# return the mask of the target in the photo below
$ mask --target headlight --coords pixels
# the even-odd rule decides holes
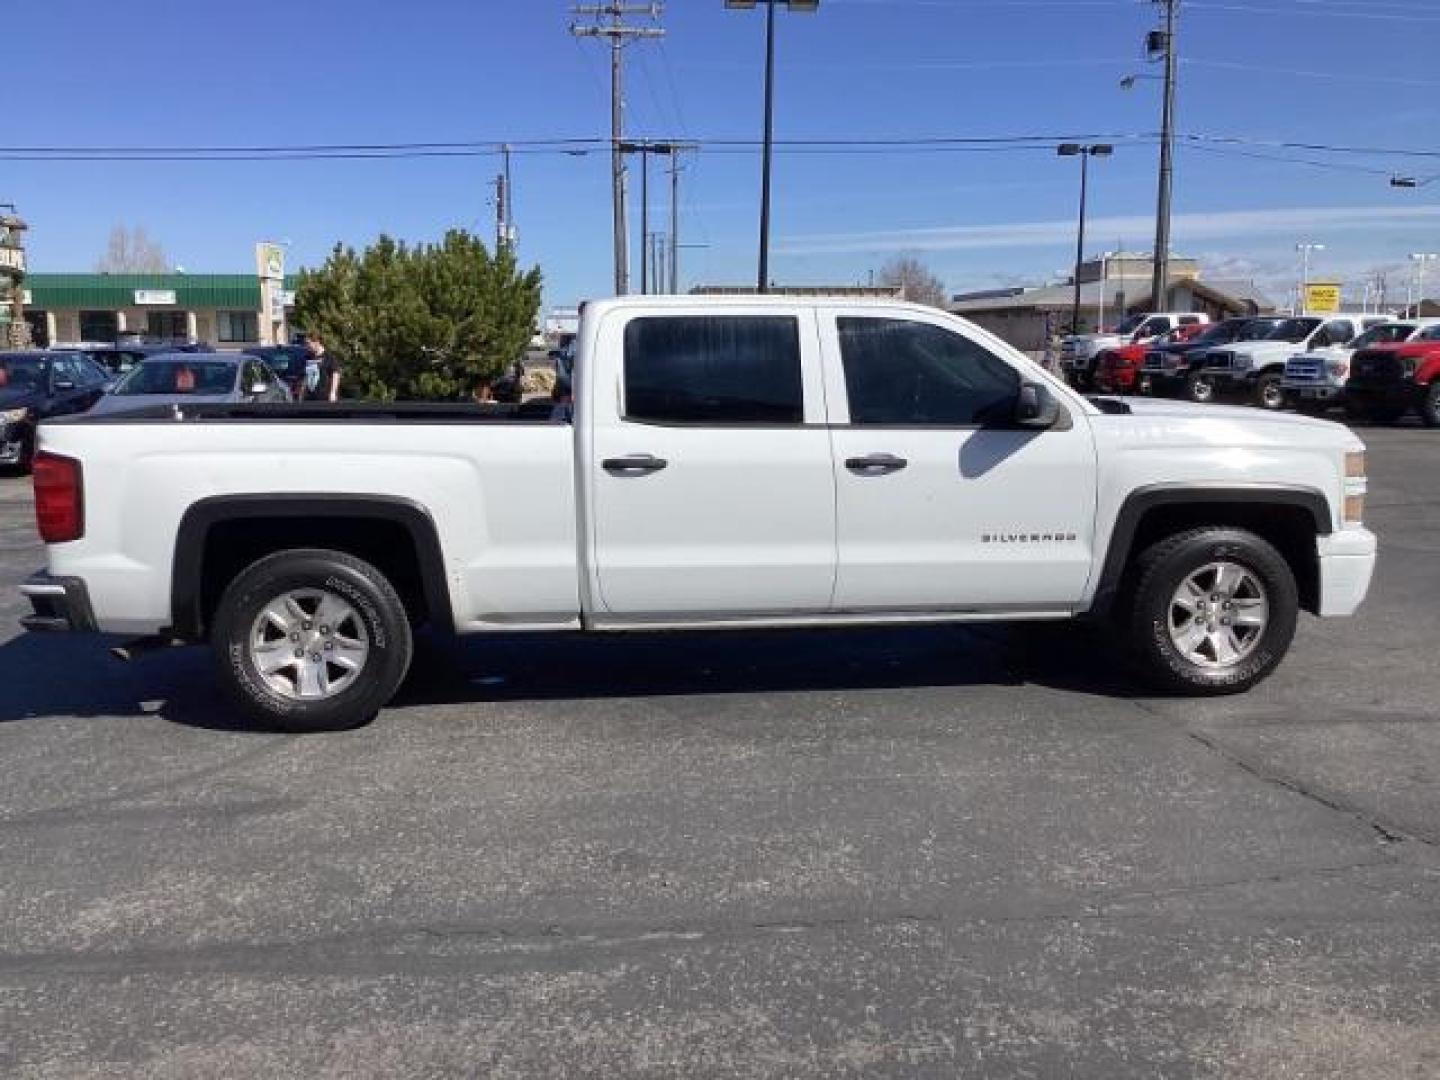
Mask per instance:
[[[1329,375],[1336,377],[1342,377],[1348,375],[1349,366],[1347,361],[1341,360],[1333,360],[1328,362],[1326,367]]]
[[[17,408],[13,409],[0,411],[0,422],[20,422],[28,418],[30,411],[28,408]]]

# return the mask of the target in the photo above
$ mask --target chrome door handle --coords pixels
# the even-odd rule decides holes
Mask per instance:
[[[906,459],[887,453],[875,453],[860,457],[848,458],[845,463],[846,469],[865,475],[884,475],[904,469],[909,464]]]
[[[615,475],[642,475],[660,471],[667,467],[668,461],[649,454],[633,454],[622,457],[602,460],[602,468]]]

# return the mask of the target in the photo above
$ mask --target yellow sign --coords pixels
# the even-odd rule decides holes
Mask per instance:
[[[1339,312],[1341,304],[1341,284],[1332,282],[1311,282],[1305,288],[1304,308],[1307,313],[1324,314]]]

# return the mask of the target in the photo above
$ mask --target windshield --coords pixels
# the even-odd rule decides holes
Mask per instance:
[[[227,395],[233,390],[238,365],[219,361],[188,361],[184,362],[162,361],[143,363],[122,380],[114,390],[114,395],[123,396],[191,394],[210,396]]]
[[[271,370],[277,374],[286,377],[297,378],[305,375],[306,359],[306,350],[302,348],[292,349],[279,349],[273,352],[266,353],[261,357]]]
[[[1351,347],[1358,350],[1372,345],[1405,342],[1416,329],[1413,325],[1397,323],[1390,323],[1373,327],[1353,340]]]
[[[1283,320],[1277,325],[1265,336],[1264,340],[1297,343],[1304,341],[1316,327],[1320,324],[1321,320],[1316,318],[1293,318]]]
[[[1417,335],[1415,340],[1420,341],[1440,341],[1440,324],[1438,324],[1427,328]]]
[[[0,389],[31,389],[43,387],[47,383],[48,373],[48,364],[45,360],[35,357],[0,357]]]

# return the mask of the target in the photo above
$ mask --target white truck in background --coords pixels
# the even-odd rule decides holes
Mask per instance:
[[[1070,335],[1062,339],[1060,361],[1061,368],[1073,384],[1082,389],[1093,388],[1098,356],[1104,351],[1124,345],[1150,342],[1181,326],[1210,323],[1209,316],[1203,313],[1138,313],[1127,317],[1112,330],[1089,334]]]
[[[35,470],[36,508],[49,566],[25,583],[29,628],[137,635],[129,651],[162,643],[209,643],[219,680],[248,715],[271,728],[314,731],[360,724],[387,703],[407,674],[415,626],[461,633],[762,627],[1088,618],[1110,629],[1153,685],[1200,695],[1243,691],[1271,673],[1289,648],[1300,611],[1342,617],[1362,603],[1376,560],[1376,539],[1362,524],[1367,474],[1363,444],[1346,427],[1317,420],[1152,400],[1091,402],[991,334],[933,307],[840,299],[639,297],[588,304],[580,330],[572,419],[529,419],[465,404],[172,406],[43,424]]]

